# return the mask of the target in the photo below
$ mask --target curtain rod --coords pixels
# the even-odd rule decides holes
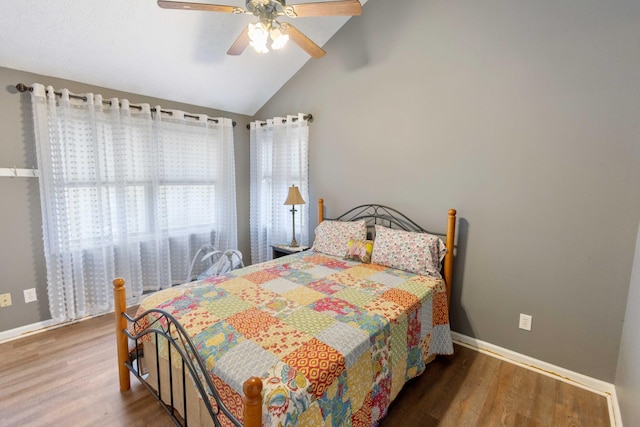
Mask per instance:
[[[303,116],[303,119],[309,121],[309,122],[313,122],[314,118],[312,114],[307,114]],[[260,124],[261,126],[265,126],[268,124],[265,122],[261,122]],[[292,120],[294,122],[298,120],[298,117],[293,117]],[[250,124],[247,124],[245,128],[250,129]],[[286,123],[286,119],[284,119],[283,118],[282,123]]]
[[[20,83],[15,86],[19,92],[33,91],[33,87]],[[86,102],[88,98],[85,96],[77,95],[70,93],[69,96],[70,98],[82,100]],[[199,116],[194,115],[185,113],[184,116],[190,118],[199,119]],[[142,106],[134,104],[130,104],[130,107],[140,110],[142,110]],[[160,112],[170,115],[173,115],[173,112],[166,110],[160,109]],[[207,120],[218,124],[218,119],[210,118],[208,116]],[[109,100],[102,100],[102,103],[110,105],[113,103]],[[54,91],[54,94],[58,96],[62,96],[62,93],[58,91]],[[152,106],[151,111],[156,113],[156,108]],[[235,127],[236,126],[236,122],[232,120],[232,126]]]

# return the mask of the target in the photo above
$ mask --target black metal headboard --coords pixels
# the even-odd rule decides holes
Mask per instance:
[[[375,225],[381,225],[392,228],[415,232],[424,232],[442,237],[446,237],[446,233],[433,232],[425,229],[402,213],[392,208],[382,205],[372,204],[358,206],[352,209],[336,218],[325,218],[326,220],[343,221],[352,221],[365,220],[367,225],[367,238],[372,240],[375,236]]]
[[[443,276],[447,289],[447,299],[450,301],[454,257],[455,239],[455,233],[457,213],[456,209],[449,209],[448,213],[446,233],[428,231],[410,219],[405,215],[394,209],[386,206],[374,204],[369,204],[356,207],[332,220],[350,221],[354,221],[362,219],[366,221],[368,231],[367,236],[368,240],[374,238],[375,226],[379,224],[387,227],[416,232],[424,232],[445,238],[444,239],[447,250],[444,256],[443,269]],[[330,218],[325,218],[324,213],[324,199],[318,198],[318,219],[319,223]]]

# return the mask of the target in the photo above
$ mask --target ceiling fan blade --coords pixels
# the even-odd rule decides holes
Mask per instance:
[[[290,39],[304,50],[311,56],[317,59],[323,57],[326,53],[323,49],[292,25],[288,23],[282,23],[279,28],[283,33],[289,35]]]
[[[249,46],[250,40],[248,33],[248,26],[243,31],[239,36],[234,42],[227,52],[228,55],[238,55],[242,54],[244,50]]]
[[[340,0],[338,1],[331,1],[312,3],[306,3],[286,6],[284,10],[285,14],[290,17],[301,17],[324,16],[357,16],[362,14],[362,7],[359,0]]]
[[[177,9],[196,10],[217,12],[232,13],[244,13],[244,9],[232,6],[209,4],[198,3],[158,0],[157,3],[161,8],[170,9]]]

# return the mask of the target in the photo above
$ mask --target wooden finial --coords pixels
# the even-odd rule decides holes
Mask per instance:
[[[252,377],[243,383],[244,401],[244,427],[261,427],[262,423],[262,392],[263,384],[261,379],[257,377]]]
[[[321,198],[319,198],[318,201],[318,223],[319,223],[323,222],[324,218],[324,200]]]

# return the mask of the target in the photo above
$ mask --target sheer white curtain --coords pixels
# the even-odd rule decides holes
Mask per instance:
[[[128,296],[135,298],[144,291],[165,288],[184,279],[191,255],[201,243],[210,243],[222,248],[237,247],[232,123],[229,119],[217,119],[217,124],[203,116],[188,120],[181,112],[173,111],[169,115],[153,113],[149,105],[130,106],[128,100],[112,99],[105,103],[100,95],[83,94],[84,99],[79,99],[63,89],[58,97],[52,88],[35,84],[32,93],[33,115],[37,152],[50,312],[54,320],[63,321],[108,311],[113,307],[111,280],[119,275],[126,279]]]
[[[250,196],[250,217],[251,257],[253,263],[262,262],[272,258],[271,244],[288,244],[292,239],[292,217],[289,206],[284,205],[290,185],[299,186],[301,195],[307,203],[296,207],[296,239],[300,245],[309,245],[308,219],[309,215],[308,155],[309,137],[308,121],[304,119],[304,114],[301,113],[295,116],[279,117],[262,122],[251,122],[250,127],[250,167],[251,171]]]
[[[237,249],[237,223],[232,120],[217,118],[213,120],[204,115],[199,115],[197,121],[180,111],[163,109],[163,115],[155,114],[154,119],[160,161],[157,206],[155,210],[160,230],[166,230],[170,249],[171,276],[173,283],[184,283],[193,255],[203,244],[211,244],[218,250]]]

